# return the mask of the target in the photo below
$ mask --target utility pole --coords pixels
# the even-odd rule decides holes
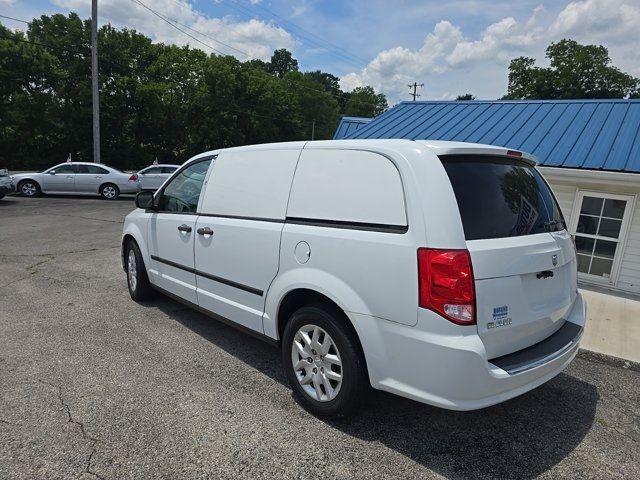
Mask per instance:
[[[416,98],[421,96],[421,95],[417,93],[417,88],[420,87],[420,88],[424,87],[424,83],[420,84],[417,84],[417,82],[412,83],[414,84],[409,84],[408,87],[413,89],[413,92],[410,92],[410,96],[411,94],[413,98],[413,101],[416,101]]]
[[[312,122],[311,139],[313,142],[315,135],[315,119],[313,119]]]
[[[91,51],[91,64],[92,86],[92,106],[93,128],[93,155],[95,163],[100,163],[100,134],[99,111],[99,99],[98,66],[98,27],[97,0],[92,0]]]

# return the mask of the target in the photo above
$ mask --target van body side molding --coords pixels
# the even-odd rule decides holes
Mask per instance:
[[[403,234],[408,231],[408,225],[396,225],[356,222],[332,220],[292,217],[286,217],[286,223],[302,225],[336,228],[358,230],[379,232],[386,233]]]
[[[159,262],[197,275],[232,287],[260,296],[263,296],[264,292],[262,290],[249,286],[227,279],[203,272],[193,268],[185,266],[151,254],[152,259]]]

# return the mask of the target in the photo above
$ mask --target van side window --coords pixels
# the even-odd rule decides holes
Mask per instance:
[[[284,220],[290,187],[298,158],[300,153],[300,149],[284,149],[282,150],[255,150],[223,151],[217,158],[205,191],[202,204],[201,214],[259,219]]]
[[[183,170],[168,183],[161,193],[158,205],[161,212],[187,213],[195,213],[197,209],[200,194],[206,174],[212,159],[206,160],[193,163]]]
[[[319,149],[303,151],[294,179],[287,215],[287,219],[308,220],[400,227],[407,227],[407,222],[403,188],[399,172],[391,160],[379,154],[365,151]]]

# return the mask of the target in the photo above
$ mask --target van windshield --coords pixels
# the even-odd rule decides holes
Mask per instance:
[[[445,155],[440,157],[451,182],[459,208],[466,239],[471,240],[520,236],[562,230],[567,227],[556,200],[546,182],[535,168],[521,160],[501,157],[470,155]]]

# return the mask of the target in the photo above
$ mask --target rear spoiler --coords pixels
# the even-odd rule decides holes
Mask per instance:
[[[435,152],[439,157],[445,155],[463,155],[498,156],[510,158],[519,159],[533,166],[538,164],[536,157],[528,153],[508,148],[477,144],[470,144],[466,145],[462,143],[455,142],[451,146],[439,144],[429,144],[429,141],[422,141],[427,146],[434,147]]]
[[[502,157],[521,160],[534,167],[538,164],[537,159],[533,156],[519,151],[503,149],[461,148],[455,148],[451,149],[447,149],[447,153],[438,152],[438,157],[447,156],[476,156],[480,157],[485,156]]]

